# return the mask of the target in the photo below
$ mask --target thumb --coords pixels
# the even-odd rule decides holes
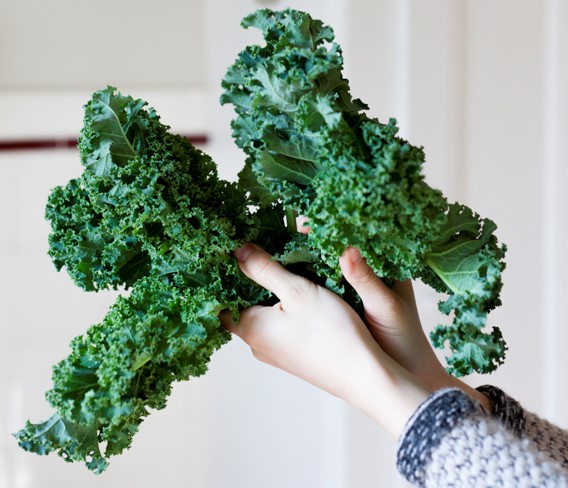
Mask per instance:
[[[346,279],[359,295],[363,303],[366,314],[368,318],[377,323],[381,323],[390,319],[400,304],[400,297],[389,288],[383,282],[373,271],[361,255],[358,249],[351,247],[345,250],[339,261],[343,273]]]
[[[271,255],[259,247],[250,243],[248,243],[243,246],[235,250],[234,254],[241,270],[245,275],[260,285],[273,293],[283,302],[292,299],[297,295],[297,291],[305,285],[305,279],[287,270],[277,261],[273,259]]]
[[[374,302],[386,293],[390,294],[389,288],[375,274],[369,265],[368,265],[358,249],[353,247],[348,247],[344,252],[339,261],[343,273],[348,282],[352,285],[364,302]]]

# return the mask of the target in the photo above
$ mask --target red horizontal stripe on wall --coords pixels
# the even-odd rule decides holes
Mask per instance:
[[[77,138],[47,138],[45,139],[34,139],[0,140],[0,151],[20,151],[43,150],[54,149],[75,148],[77,144]],[[208,142],[208,136],[199,134],[195,135],[184,135],[193,145],[202,145]]]

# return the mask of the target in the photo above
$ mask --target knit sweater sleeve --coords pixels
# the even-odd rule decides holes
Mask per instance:
[[[546,454],[554,461],[562,465],[564,469],[568,470],[568,431],[562,429],[533,413],[525,411],[518,402],[496,387],[485,384],[477,389],[488,397],[492,406],[492,416],[496,418],[519,437],[530,441],[540,451]]]
[[[408,422],[400,439],[397,454],[397,465],[400,472],[415,486],[438,488],[451,487],[539,487],[568,487],[568,470],[545,451],[540,451],[536,442],[527,438],[523,439],[504,424],[502,420],[486,414],[480,405],[459,389],[445,389],[434,393],[420,406]]]

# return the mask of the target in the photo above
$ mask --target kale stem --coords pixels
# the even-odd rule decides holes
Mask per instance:
[[[288,230],[291,234],[297,232],[297,224],[296,219],[298,215],[296,211],[292,208],[290,207],[286,207],[286,226]]]

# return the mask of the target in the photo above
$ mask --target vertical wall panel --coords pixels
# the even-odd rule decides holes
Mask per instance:
[[[543,158],[544,160],[542,233],[545,243],[543,247],[544,259],[542,274],[543,328],[546,332],[546,338],[542,352],[546,366],[543,380],[547,414],[554,421],[568,428],[568,389],[566,385],[565,373],[568,369],[568,356],[565,351],[568,340],[568,325],[565,303],[568,292],[568,256],[566,252],[566,244],[568,240],[568,194],[566,187],[568,180],[568,166],[567,162],[568,146],[568,95],[566,88],[568,81],[568,4],[560,0],[550,0],[545,3],[544,35],[545,49],[545,74],[544,97],[545,109]]]
[[[425,146],[426,156],[425,172],[427,180],[431,186],[442,189],[448,200],[455,201],[462,197],[463,193],[465,114],[464,98],[466,86],[466,70],[465,47],[466,39],[464,2],[452,0],[435,0],[428,2],[412,2],[411,33],[412,54],[408,69],[410,82],[408,92],[409,120],[405,123],[409,139],[415,144]]]
[[[466,103],[466,164],[464,201],[482,215],[492,219],[498,224],[497,237],[508,245],[502,297],[503,305],[489,315],[490,324],[500,326],[509,346],[505,364],[492,376],[475,379],[476,383],[485,382],[496,384],[515,396],[528,408],[540,410],[543,406],[540,390],[543,372],[542,339],[542,305],[539,291],[542,285],[540,270],[543,264],[541,225],[542,200],[543,52],[543,4],[537,1],[521,2],[506,0],[495,2],[474,0],[467,2],[467,38],[466,42],[467,76]]]

